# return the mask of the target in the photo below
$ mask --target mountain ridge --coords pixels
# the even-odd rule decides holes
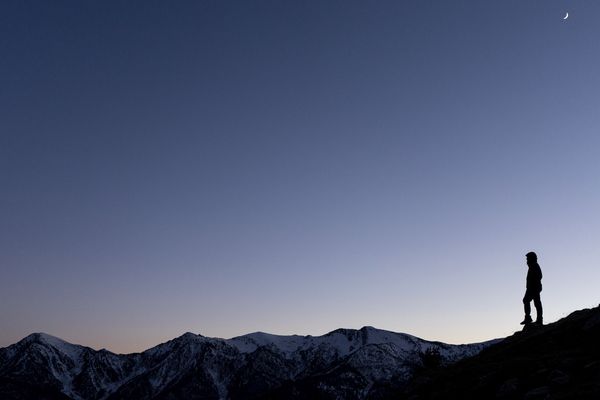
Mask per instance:
[[[411,335],[382,330],[366,326],[357,330],[341,328],[320,336],[279,335],[257,332],[228,339],[211,338],[189,332],[139,353],[115,354],[106,349],[98,350],[67,342],[57,337],[40,332],[29,335],[13,345],[0,349],[0,398],[24,400],[38,398],[41,391],[50,399],[95,400],[185,398],[228,399],[261,398],[287,383],[323,374],[347,373],[344,368],[351,366],[358,398],[366,398],[371,388],[394,377],[407,380],[421,363],[420,355],[430,349],[437,349],[444,363],[451,363],[477,353],[498,340],[471,344],[454,345],[424,340]]]
[[[206,336],[201,334],[188,331],[165,341],[140,351],[126,352],[117,352],[104,347],[97,349],[91,346],[67,341],[59,336],[44,332],[32,332],[16,342],[0,348],[1,349],[6,349],[28,339],[41,338],[46,341],[52,341],[61,342],[67,345],[83,347],[96,352],[105,351],[115,355],[129,355],[140,354],[153,348],[170,342],[174,340],[181,339],[187,337],[220,340],[228,342],[235,340],[249,337],[262,336],[274,338],[296,338],[301,339],[314,338],[321,338],[338,333],[343,335],[354,334],[370,330],[378,332],[388,333],[394,335],[401,335],[419,340],[424,342],[437,343],[453,346],[462,346],[488,342],[498,340],[503,338],[497,338],[469,343],[447,343],[440,340],[436,340],[424,339],[417,336],[402,332],[397,332],[386,329],[381,329],[368,325],[358,328],[338,328],[320,335],[279,334],[262,331],[256,331],[241,335],[225,338],[214,336]]]

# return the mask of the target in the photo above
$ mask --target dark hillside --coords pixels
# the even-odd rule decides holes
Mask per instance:
[[[403,399],[591,399],[600,399],[600,307],[575,312],[557,322],[541,327],[530,325],[499,343],[484,350],[477,356],[463,360],[447,368],[430,369],[420,372],[403,391],[392,398]]]

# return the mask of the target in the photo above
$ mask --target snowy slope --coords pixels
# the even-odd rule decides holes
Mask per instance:
[[[389,380],[407,380],[421,363],[420,354],[432,347],[438,350],[444,362],[448,363],[477,353],[492,342],[458,346],[426,341],[410,335],[365,327],[359,330],[339,329],[322,336],[282,336],[259,332],[225,340],[188,333],[140,353],[120,355],[104,350],[96,351],[87,347],[71,344],[60,339],[43,333],[32,334],[14,345],[0,350],[0,399],[27,398],[14,396],[15,387],[23,389],[33,387],[38,391],[62,393],[71,399],[145,399],[202,397],[208,399],[240,399],[263,396],[289,383],[316,379],[320,376],[327,377],[330,391],[335,394],[341,376],[345,377],[344,387],[354,387],[360,398],[367,398],[373,386]]]

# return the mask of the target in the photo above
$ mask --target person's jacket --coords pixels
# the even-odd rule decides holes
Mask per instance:
[[[542,276],[542,272],[540,267],[538,263],[534,263],[536,264],[529,265],[529,269],[527,275],[526,282],[526,286],[527,290],[538,291],[542,291],[542,282],[541,284]]]

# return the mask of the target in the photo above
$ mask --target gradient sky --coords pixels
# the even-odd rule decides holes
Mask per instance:
[[[545,318],[549,323],[576,309],[598,305],[600,280],[600,2],[571,0],[435,1],[278,0],[134,1],[14,1],[0,2],[0,347],[40,330],[79,344],[121,352],[139,351],[187,332],[227,338],[259,330],[279,334],[319,335],[340,327],[357,328],[367,325],[452,343],[474,342],[509,335],[520,327],[526,270],[524,253],[535,250],[543,271]]]

